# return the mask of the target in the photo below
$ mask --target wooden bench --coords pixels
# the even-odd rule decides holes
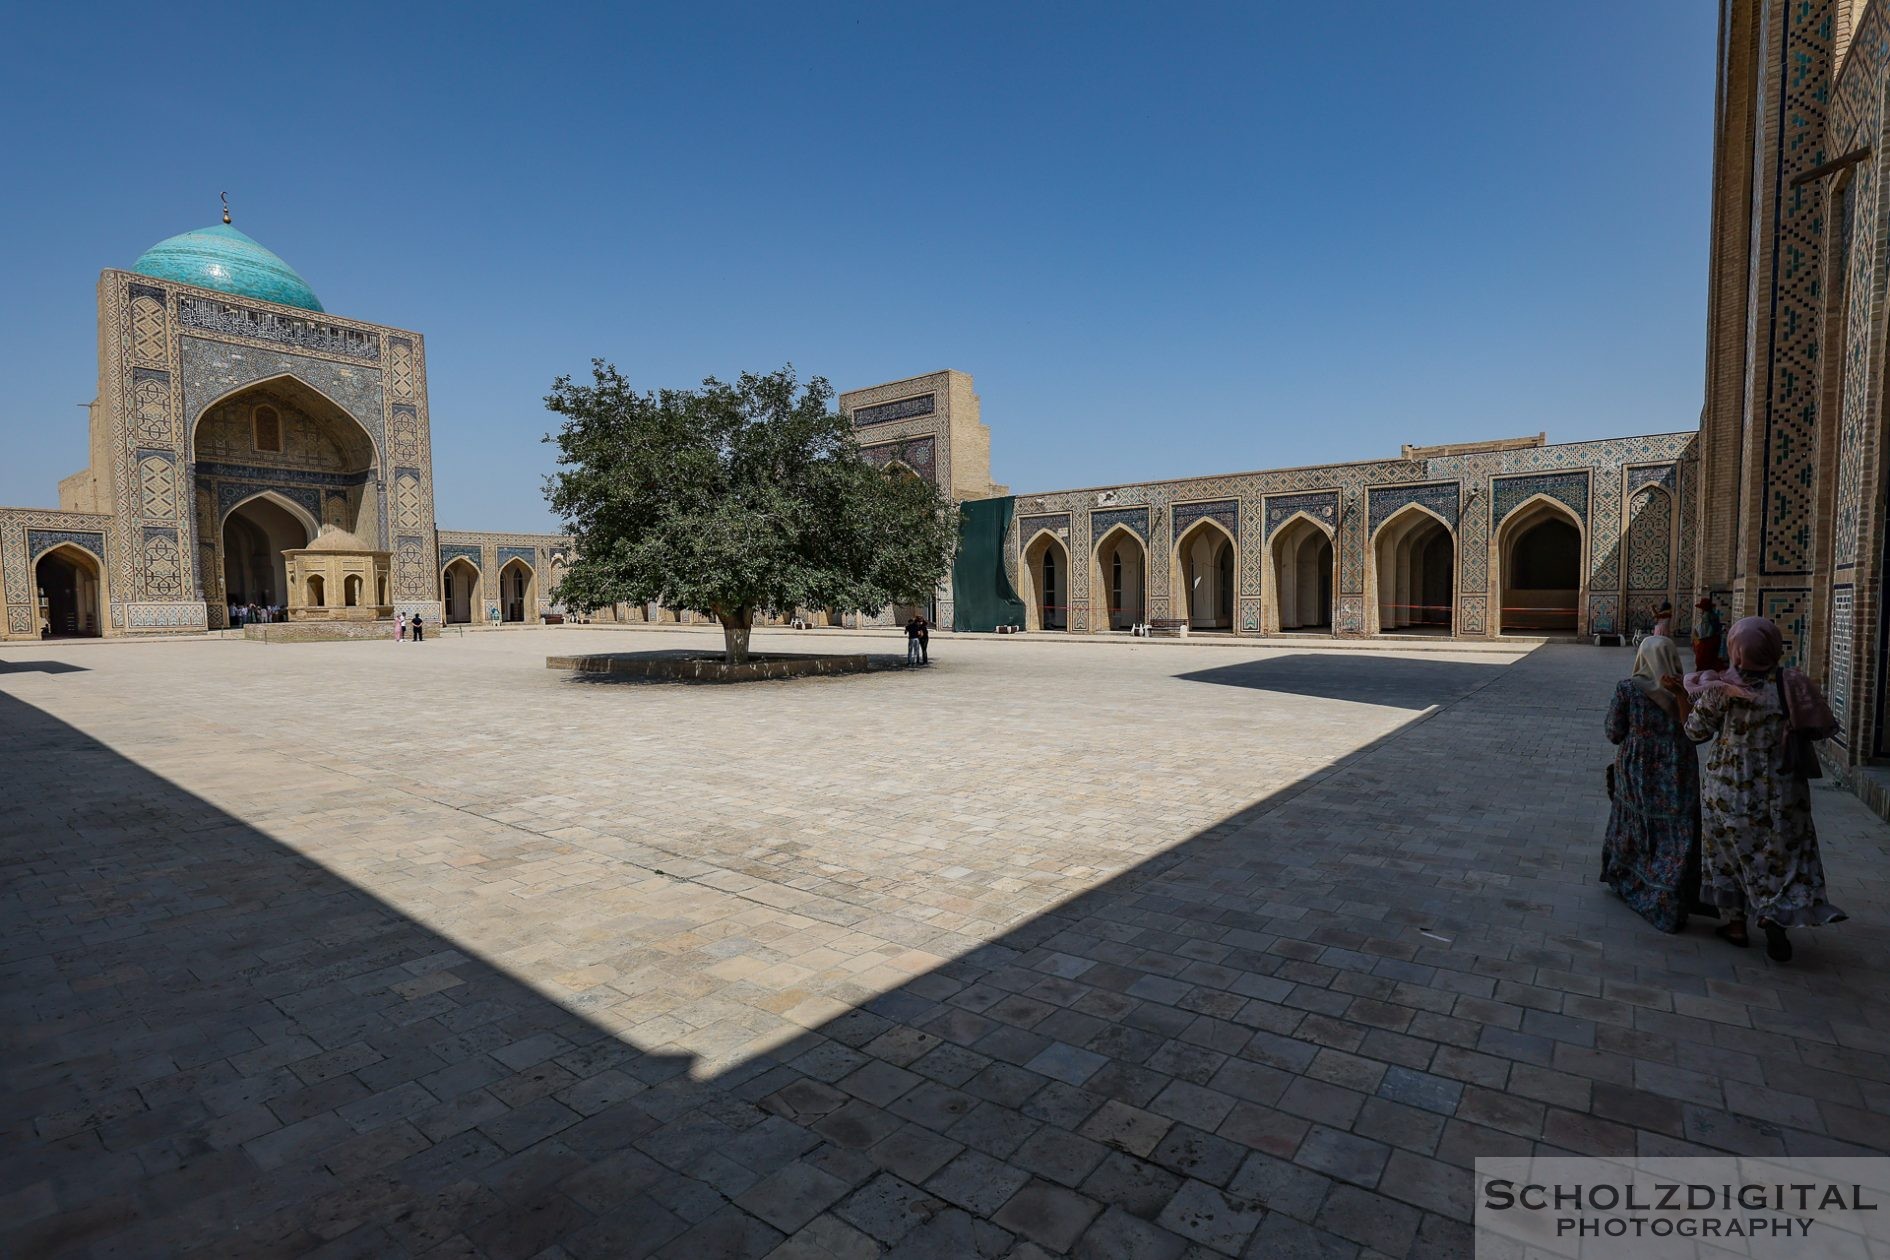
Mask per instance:
[[[1148,623],[1148,632],[1151,637],[1188,637],[1188,620],[1184,618],[1153,618]]]

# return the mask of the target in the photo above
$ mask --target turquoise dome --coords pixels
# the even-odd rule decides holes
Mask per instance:
[[[131,268],[135,273],[321,313],[325,309],[302,277],[276,254],[229,224],[218,224],[167,238],[145,251]]]

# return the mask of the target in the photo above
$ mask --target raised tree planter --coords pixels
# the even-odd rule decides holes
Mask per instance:
[[[743,665],[728,665],[721,656],[678,651],[630,653],[615,653],[547,657],[547,668],[589,675],[606,675],[662,681],[713,682],[745,682],[822,675],[838,675],[906,668],[904,658],[888,655],[753,654]]]

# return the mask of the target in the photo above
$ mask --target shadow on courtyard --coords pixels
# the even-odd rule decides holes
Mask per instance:
[[[60,674],[76,672],[87,672],[85,667],[71,664],[63,661],[0,660],[0,675],[36,672],[51,674]]]
[[[33,707],[0,693],[0,751],[25,793],[0,822],[5,1154],[0,1157],[0,1252],[10,1255],[437,1255],[709,1258],[764,1256],[798,1230],[809,1255],[1005,1257],[1027,1240],[1051,1253],[1178,1255],[1185,1236],[1215,1254],[1352,1254],[1333,1230],[1392,1254],[1468,1254],[1468,1155],[1515,1145],[1500,1086],[1487,1090],[1485,1143],[1415,1159],[1419,1181],[1392,1194],[1389,1141],[1433,1147],[1478,1069],[1441,1077],[1425,1070],[1438,1044],[1477,1045],[1470,1023],[1443,1015],[1477,977],[1429,988],[1444,950],[1423,940],[1474,928],[1447,887],[1421,888],[1403,908],[1367,910],[1380,888],[1333,871],[1314,841],[1330,820],[1273,818],[1264,846],[1233,833],[1341,768],[1371,757],[1412,723],[987,944],[707,1082],[690,1077],[691,1057],[646,1053],[257,830]],[[1585,1153],[1627,1153],[1634,1130],[1606,1122],[1557,1142]],[[1488,666],[1424,673],[1462,691]],[[1623,1090],[1658,1125],[1674,1103]],[[1344,860],[1381,865],[1390,852],[1355,846]],[[1503,902],[1488,909],[1524,922],[1537,907]],[[1384,1141],[1359,1136],[1376,1111]]]
[[[1358,654],[1345,657],[1342,668],[1336,668],[1330,653],[1304,653],[1242,662],[1176,675],[1182,680],[1414,710],[1421,710],[1460,699],[1502,674],[1509,662],[1472,662]]]

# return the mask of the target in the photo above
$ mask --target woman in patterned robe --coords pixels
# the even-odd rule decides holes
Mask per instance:
[[[1614,767],[1613,805],[1604,841],[1601,878],[1654,927],[1668,933],[1681,931],[1690,909],[1696,909],[1700,862],[1700,786],[1697,753],[1684,732],[1678,702],[1662,688],[1661,678],[1680,673],[1678,649],[1670,638],[1652,635],[1640,643],[1631,676],[1617,684],[1606,719],[1605,734],[1618,747]]]
[[[1808,780],[1782,768],[1781,751],[1793,730],[1818,740],[1835,732],[1836,721],[1815,685],[1799,670],[1778,667],[1784,646],[1779,629],[1767,619],[1749,616],[1734,624],[1727,637],[1731,668],[1668,680],[1668,691],[1680,702],[1688,736],[1697,742],[1713,741],[1703,781],[1702,899],[1732,912],[1717,933],[1737,947],[1748,945],[1746,917],[1754,914],[1766,936],[1768,956],[1782,963],[1793,955],[1786,928],[1839,922],[1847,916],[1826,899],[1824,874],[1810,806]]]

